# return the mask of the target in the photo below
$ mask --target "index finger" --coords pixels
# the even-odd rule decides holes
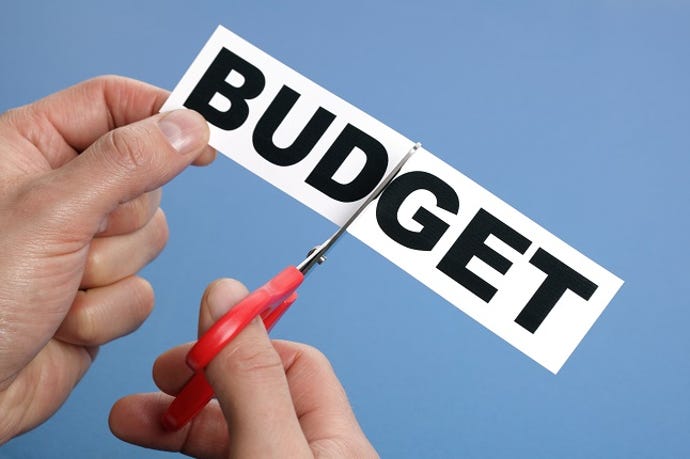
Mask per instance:
[[[9,120],[18,132],[40,150],[53,168],[58,167],[85,149],[105,133],[117,127],[141,120],[157,113],[168,96],[167,91],[145,83],[124,77],[112,76],[105,76],[88,80],[53,94],[12,112]]]
[[[83,82],[61,91],[14,111],[10,119],[19,133],[37,148],[44,156],[52,168],[57,168],[76,156],[108,131],[149,117],[159,112],[170,92],[143,82],[121,76],[102,76]],[[215,151],[208,146],[207,150],[198,157],[194,164],[203,165],[209,164],[215,157]]]

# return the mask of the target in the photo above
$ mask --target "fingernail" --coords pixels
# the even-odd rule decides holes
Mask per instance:
[[[159,119],[158,124],[159,128],[175,150],[182,154],[186,154],[198,149],[205,140],[207,130],[206,125],[200,115],[193,111],[185,109],[180,109],[168,113]]]

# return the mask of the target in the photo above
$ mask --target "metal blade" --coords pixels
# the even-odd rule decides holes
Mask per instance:
[[[377,198],[395,177],[407,161],[417,149],[421,147],[421,143],[416,143],[406,154],[360,206],[334,234],[323,243],[315,247],[308,253],[307,258],[297,267],[304,275],[316,264],[321,264],[325,259],[325,254],[337,241],[346,231],[347,229],[364,210],[367,206]]]

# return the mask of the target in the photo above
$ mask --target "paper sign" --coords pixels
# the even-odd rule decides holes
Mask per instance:
[[[398,176],[351,226],[351,233],[495,333],[556,374],[622,284],[621,280],[572,248],[426,150],[420,149],[404,166]],[[415,143],[408,139],[268,55],[221,26],[213,34],[164,105],[163,111],[184,107],[199,111],[209,122],[213,147],[337,224],[342,224]]]

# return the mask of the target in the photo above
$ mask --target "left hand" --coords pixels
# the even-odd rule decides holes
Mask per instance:
[[[188,110],[157,114],[168,92],[136,81],[117,77],[104,77],[91,80],[0,116],[0,444],[46,420],[61,405],[92,362],[99,345],[135,330],[148,315],[153,305],[153,291],[147,282],[134,274],[159,254],[167,240],[167,224],[160,208],[160,187],[192,163],[203,165],[212,161],[216,153],[207,146],[209,129],[201,116]]]

